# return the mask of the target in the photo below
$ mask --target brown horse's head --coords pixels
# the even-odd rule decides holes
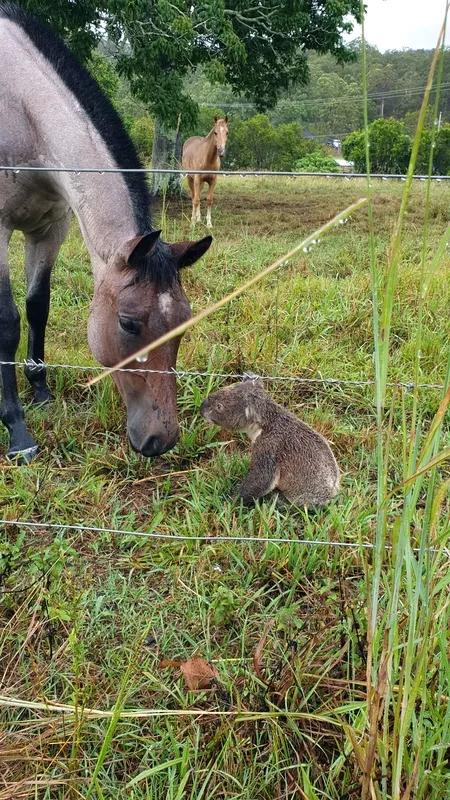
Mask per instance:
[[[102,272],[97,281],[91,306],[88,330],[89,344],[94,355],[103,366],[112,366],[190,317],[190,307],[179,279],[179,270],[197,261],[209,248],[212,238],[208,237],[196,242],[183,242],[170,245],[159,240],[160,231],[155,231],[135,239],[127,244],[111,269]],[[180,339],[174,339],[150,354],[145,362],[131,362],[127,371],[115,372],[113,377],[127,408],[127,431],[132,447],[145,456],[156,456],[172,448],[178,439],[175,375],[165,373],[175,368]],[[139,372],[146,369],[156,372]]]
[[[228,134],[228,115],[223,118],[215,117],[214,119],[214,125],[213,132],[215,139],[217,150],[219,156],[223,156],[225,153]]]

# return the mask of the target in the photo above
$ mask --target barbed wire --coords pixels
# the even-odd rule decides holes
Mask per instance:
[[[143,367],[129,368],[117,368],[118,372],[146,373],[164,375],[170,375],[180,378],[212,378],[242,380],[249,377],[249,373],[235,373],[176,369],[164,370]],[[307,384],[343,385],[363,387],[374,385],[375,379],[354,380],[348,379],[316,377],[312,378],[293,375],[266,375],[252,373],[252,377],[269,382],[289,382]],[[43,361],[24,360],[20,361],[0,361],[0,366],[11,366],[32,369],[65,369],[83,372],[106,372],[109,368],[98,365],[80,365],[56,363],[48,363]],[[401,388],[409,390],[418,389],[443,390],[445,384],[435,383],[426,383],[400,382],[387,382],[387,386],[393,388]]]
[[[109,167],[65,167],[5,165],[0,165],[0,172],[10,172],[17,174],[24,172],[49,173],[99,174],[140,173],[148,174],[177,175],[184,177],[191,175],[201,175],[206,174],[210,175],[252,177],[277,177],[298,178],[317,177],[345,179],[367,179],[367,173],[304,172],[295,171],[247,170],[185,170],[177,168],[131,168]],[[450,181],[450,175],[414,175],[412,180],[441,182]],[[373,173],[369,178],[385,180],[398,180],[405,181],[407,176],[403,174]]]
[[[221,534],[210,536],[206,534],[187,534],[167,533],[160,531],[133,531],[116,528],[112,528],[80,524],[40,522],[16,519],[0,519],[0,525],[31,528],[35,529],[39,528],[49,530],[66,530],[80,532],[86,532],[169,541],[178,541],[207,542],[211,544],[220,541],[255,543],[293,544],[314,547],[319,546],[373,550],[376,545],[371,542],[355,542],[313,539],[241,535],[233,536]],[[445,553],[450,558],[450,548],[445,547],[439,548],[433,547],[425,548],[413,547],[413,552]],[[392,551],[394,546],[385,544],[383,548],[387,551]]]

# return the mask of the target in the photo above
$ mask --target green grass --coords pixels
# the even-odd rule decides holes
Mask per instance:
[[[0,546],[2,694],[28,701],[51,700],[76,706],[75,715],[18,708],[2,708],[3,783],[0,798],[196,799],[360,798],[370,730],[366,689],[367,627],[373,556],[357,544],[375,538],[377,485],[377,424],[373,387],[307,385],[275,382],[268,386],[275,397],[331,439],[344,475],[341,494],[329,508],[310,516],[265,502],[250,511],[237,506],[232,494],[248,460],[248,443],[205,426],[197,411],[204,396],[220,383],[217,378],[180,379],[178,390],[182,435],[176,450],[153,462],[133,455],[126,441],[124,410],[109,379],[87,391],[80,373],[58,369],[49,374],[56,401],[47,409],[27,409],[30,428],[42,446],[40,458],[27,468],[0,463],[0,515],[8,518],[117,527],[131,532],[129,536],[7,528]],[[177,366],[187,369],[365,380],[374,377],[371,278],[366,209],[315,247],[184,337]],[[381,748],[407,728],[396,700],[406,698],[398,666],[411,635],[411,613],[419,618],[418,636],[429,643],[412,666],[429,688],[405,714],[413,716],[412,732],[407,731],[400,786],[404,794],[415,773],[415,753],[422,752],[415,798],[442,800],[448,791],[450,665],[448,659],[448,555],[441,549],[420,583],[421,561],[410,553],[403,573],[398,565],[399,551],[421,544],[425,529],[437,545],[449,534],[449,506],[443,483],[449,472],[441,465],[434,486],[443,503],[431,509],[428,475],[419,487],[410,520],[404,518],[404,494],[397,491],[387,505],[388,544],[382,569],[377,653],[383,655],[382,628],[396,609],[392,675],[375,762],[376,797],[391,797],[392,753]],[[194,311],[219,298],[366,192],[364,181],[222,179],[218,184],[213,248],[183,277]],[[449,345],[450,267],[449,250],[432,272],[433,255],[447,224],[450,186],[435,183],[431,188],[427,244],[421,261],[427,186],[415,183],[406,216],[392,317],[388,381],[445,383]],[[46,360],[57,363],[94,364],[80,330],[85,329],[92,287],[89,261],[75,226],[55,267]],[[418,453],[442,396],[439,390],[421,390],[416,410],[412,392],[389,387],[383,426],[387,449],[387,490],[393,490],[420,460],[411,456],[410,421],[415,420]],[[374,192],[375,252],[380,270],[386,262],[403,185],[377,182]],[[214,662],[219,672],[218,688],[188,693],[178,670],[160,667],[161,660],[185,660],[196,653]],[[214,542],[214,535],[240,535],[353,541],[354,549]],[[188,200],[167,205],[162,222],[166,239],[173,241],[190,236]],[[157,542],[132,536],[132,530],[153,530],[210,537],[211,541]],[[198,714],[123,719],[122,709],[198,710]],[[12,244],[16,297],[23,308],[22,246],[18,236]],[[274,621],[263,650],[265,684],[254,670],[253,657],[267,620]],[[420,336],[417,327],[423,273],[429,277]],[[113,719],[91,718],[84,709],[116,710]],[[450,444],[448,424],[442,433],[441,446]],[[428,630],[426,605],[436,617]],[[27,385],[20,375],[22,397],[27,398]],[[0,446],[5,453],[7,439],[1,429]]]

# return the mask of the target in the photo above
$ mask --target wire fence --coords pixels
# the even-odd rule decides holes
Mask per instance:
[[[69,173],[78,175],[91,173],[96,174],[141,173],[153,175],[177,175],[184,177],[191,175],[204,175],[206,170],[185,170],[177,168],[141,168],[87,167],[75,166],[69,167],[6,165],[0,165],[0,172],[12,172],[13,174],[28,173]],[[208,169],[206,174],[210,175],[248,177],[277,177],[294,178],[321,177],[330,179],[334,178],[347,180],[354,179],[367,179],[367,173],[311,172],[259,170],[212,170]],[[412,180],[424,182],[430,180],[438,183],[450,181],[450,175],[414,175]],[[374,173],[370,175],[371,179],[406,181],[407,175],[402,174]]]
[[[345,541],[297,538],[271,536],[231,535],[220,534],[209,535],[168,533],[161,531],[134,531],[116,528],[79,524],[40,522],[16,519],[0,519],[0,525],[45,530],[66,530],[81,533],[91,533],[127,537],[136,537],[151,540],[198,542],[213,544],[217,542],[226,542],[262,544],[283,544],[316,547],[324,546],[330,548],[345,548],[371,550],[375,549],[375,543],[363,541]],[[450,549],[444,546],[440,548],[434,547],[423,548],[415,547],[411,550],[416,553],[425,552],[433,554],[443,553],[450,558]],[[392,545],[385,544],[384,549],[389,552],[394,549]]]
[[[128,368],[124,367],[115,370],[119,372],[145,373],[163,375],[170,375],[180,379],[199,378],[215,378],[223,380],[243,380],[250,377],[268,382],[280,382],[319,385],[365,387],[375,385],[375,379],[356,380],[326,377],[305,377],[294,375],[267,375],[243,372],[243,373],[187,370],[173,368],[169,370],[154,369],[146,367],[136,367]],[[0,366],[12,366],[31,370],[48,369],[64,369],[82,372],[107,372],[109,368],[98,365],[80,365],[57,363],[48,363],[43,361],[21,360],[19,361],[0,361]],[[416,383],[412,381],[398,381],[385,384],[391,388],[399,388],[411,391],[415,389],[444,390],[444,383]]]

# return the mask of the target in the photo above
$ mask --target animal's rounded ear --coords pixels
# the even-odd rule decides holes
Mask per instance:
[[[243,384],[248,382],[255,386],[259,388],[264,388],[263,379],[258,375],[250,372],[246,372],[243,376]]]
[[[155,230],[141,236],[136,237],[128,242],[127,242],[125,255],[126,261],[131,267],[136,268],[141,264],[145,256],[150,254],[159,238],[162,230]]]
[[[181,242],[169,245],[172,253],[175,258],[178,269],[194,264],[209,248],[212,242],[212,236],[207,236],[202,239],[194,242]]]

